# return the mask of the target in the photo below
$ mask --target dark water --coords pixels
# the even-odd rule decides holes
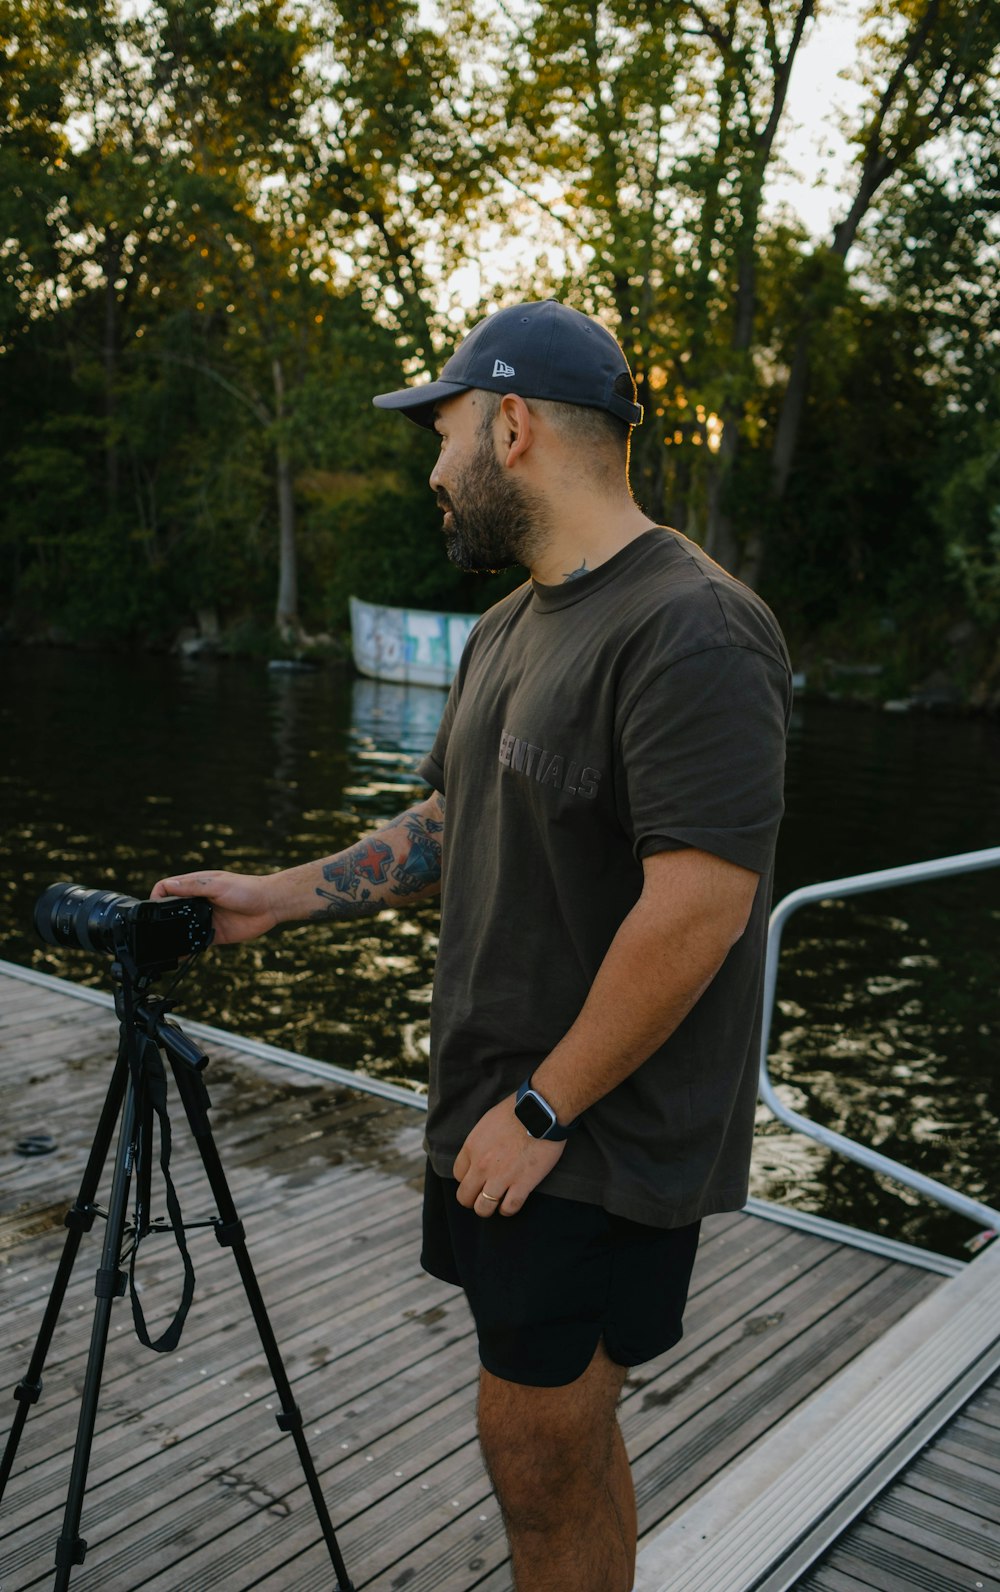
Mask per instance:
[[[439,691],[356,680],[342,673],[274,674],[257,662],[182,663],[174,660],[9,650],[0,653],[2,760],[0,779],[0,955],[62,976],[107,988],[107,965],[80,952],[52,950],[36,941],[30,923],[36,896],[58,879],[145,896],[156,877],[202,865],[261,872],[333,852],[422,793],[410,771],[432,739],[444,698]],[[966,878],[804,909],[789,927],[779,984],[773,1067],[790,1101],[824,1122],[991,1203],[1000,1204],[997,951],[1000,946],[1000,869]],[[790,751],[788,811],[779,848],[778,894],[808,882],[1000,844],[1000,726],[987,722],[890,715],[810,702],[797,711]],[[433,906],[406,918],[387,913],[369,923],[289,929],[256,944],[208,954],[186,988],[181,1013],[346,1066],[419,1085],[424,1076],[436,923]],[[762,1114],[754,1192],[956,1253],[972,1228],[785,1130]]]

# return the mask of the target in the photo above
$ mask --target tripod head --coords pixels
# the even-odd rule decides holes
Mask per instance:
[[[199,954],[198,950],[184,963],[165,995],[155,999],[145,998],[154,980],[154,974],[141,974],[127,955],[111,964],[116,1012],[122,1025],[128,1024],[164,1050],[170,1059],[200,1073],[208,1065],[208,1056],[180,1028],[168,1015],[175,1005],[173,994],[182,978],[187,977]]]

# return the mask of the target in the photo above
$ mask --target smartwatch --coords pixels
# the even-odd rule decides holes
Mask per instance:
[[[521,1084],[516,1093],[515,1114],[530,1136],[536,1139],[566,1140],[576,1123],[564,1127],[559,1124],[554,1110],[539,1092],[531,1087],[530,1077]]]

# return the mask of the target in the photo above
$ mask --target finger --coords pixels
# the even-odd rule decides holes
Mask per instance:
[[[504,1199],[504,1195],[495,1196],[488,1194],[484,1188],[477,1196],[473,1208],[479,1217],[485,1219],[494,1215],[502,1206]]]
[[[459,1184],[463,1182],[471,1166],[471,1155],[464,1145],[456,1157],[453,1166],[452,1175]]]
[[[198,887],[199,881],[198,876],[186,875],[169,877],[157,882],[151,893],[151,898],[156,899],[172,896],[194,895],[199,893]]]

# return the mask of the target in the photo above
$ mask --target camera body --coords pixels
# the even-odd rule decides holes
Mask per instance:
[[[183,959],[205,948],[212,939],[212,903],[202,898],[140,900],[111,891],[87,890],[74,884],[58,883],[46,890],[36,903],[33,920],[38,934],[48,944],[101,952],[116,958],[127,954],[141,975],[152,975],[173,969]]]

